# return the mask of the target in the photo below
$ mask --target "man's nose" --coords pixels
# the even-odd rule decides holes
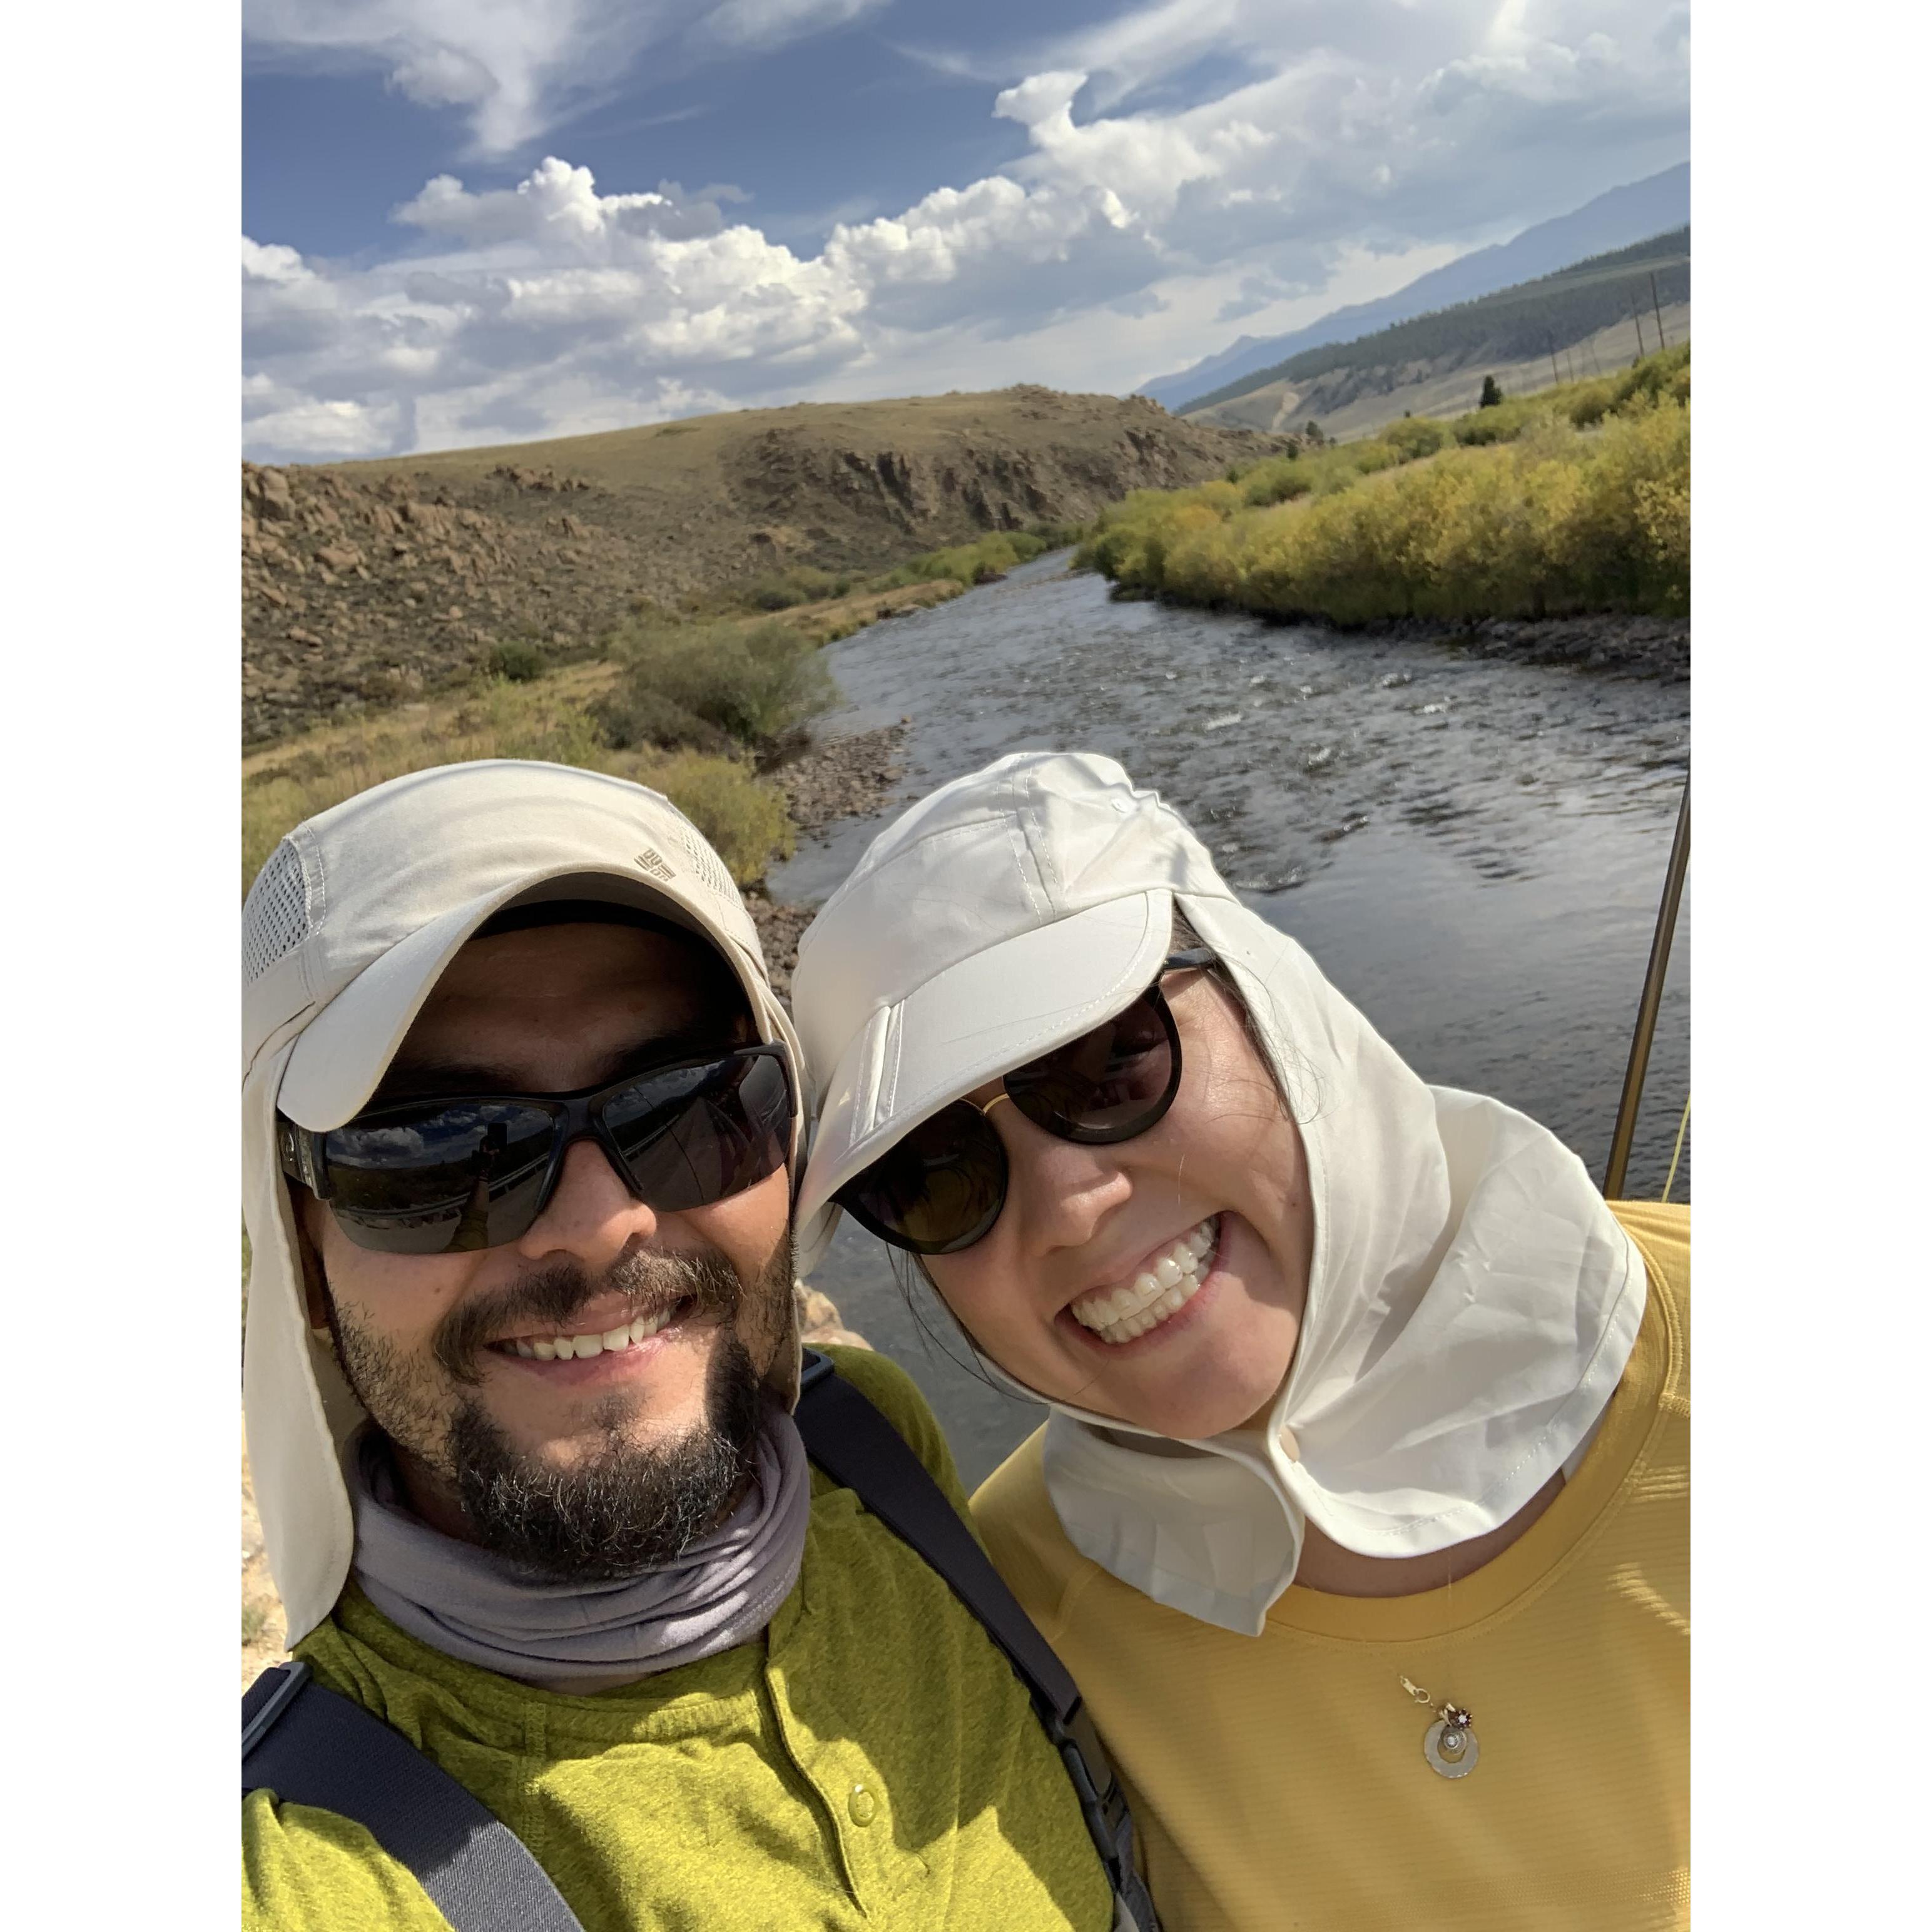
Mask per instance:
[[[587,1135],[574,1142],[566,1150],[557,1186],[539,1216],[516,1245],[520,1252],[534,1262],[560,1254],[571,1254],[594,1273],[614,1263],[633,1242],[650,1240],[659,1229],[659,1216],[650,1205],[636,1198],[602,1145]]]

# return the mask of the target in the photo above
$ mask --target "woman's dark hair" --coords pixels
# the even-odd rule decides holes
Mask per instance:
[[[1239,1010],[1245,1032],[1265,1066],[1270,1063],[1268,1047],[1256,1022],[1228,966],[1217,956],[1203,970],[1222,988]],[[1169,952],[1174,952],[1199,949],[1212,950],[1198,934],[1177,902],[1173,908]]]

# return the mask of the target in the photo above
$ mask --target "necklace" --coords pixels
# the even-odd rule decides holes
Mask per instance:
[[[1402,1674],[1400,1682],[1412,1701],[1436,1711],[1435,1719],[1426,1730],[1422,1749],[1426,1762],[1440,1777],[1453,1780],[1466,1777],[1475,1768],[1480,1753],[1470,1711],[1449,1700],[1439,1706],[1430,1692]],[[1448,1642],[1453,1646],[1454,1630],[1450,1613],[1454,1578],[1453,1561],[1445,1579],[1444,1622],[1450,1625]]]
[[[1474,1768],[1480,1754],[1471,1713],[1466,1708],[1446,1701],[1437,1708],[1435,1720],[1426,1728],[1423,1741],[1423,1754],[1432,1769],[1440,1776],[1450,1779],[1462,1778]],[[1429,1691],[1404,1676],[1400,1678],[1406,1693],[1418,1704],[1435,1709],[1436,1701]]]

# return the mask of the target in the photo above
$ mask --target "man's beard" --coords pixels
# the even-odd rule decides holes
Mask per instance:
[[[427,1359],[406,1359],[389,1340],[343,1314],[328,1296],[329,1324],[346,1380],[378,1428],[452,1490],[475,1542],[550,1580],[592,1582],[632,1575],[674,1560],[720,1522],[753,1473],[764,1409],[760,1372],[744,1338],[746,1331],[765,1354],[784,1336],[792,1288],[792,1246],[788,1233],[757,1281],[748,1286],[720,1253],[628,1256],[599,1280],[568,1262],[548,1267],[500,1292],[459,1304],[437,1325]],[[631,1395],[614,1393],[592,1412],[602,1442],[562,1470],[516,1448],[474,1393],[482,1379],[476,1359],[488,1340],[523,1324],[563,1330],[574,1312],[615,1292],[642,1314],[688,1301],[682,1319],[716,1326],[716,1335],[706,1373],[704,1419],[679,1438],[640,1445],[628,1433],[638,1406]]]

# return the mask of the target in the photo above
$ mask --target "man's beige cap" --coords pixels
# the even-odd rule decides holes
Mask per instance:
[[[601,901],[647,911],[685,927],[716,949],[746,992],[760,1039],[786,1048],[796,1102],[791,1153],[795,1172],[809,1107],[804,1064],[790,1022],[770,987],[757,932],[725,866],[693,824],[661,794],[620,778],[545,762],[492,760],[434,767],[376,786],[298,826],[275,849],[253,884],[243,908],[244,1221],[253,1245],[244,1367],[244,1412],[251,1465],[271,1567],[286,1609],[292,1643],[329,1613],[350,1570],[354,1538],[340,1456],[364,1414],[307,1317],[291,1199],[276,1154],[277,1112],[318,1132],[344,1124],[365,1104],[441,974],[460,947],[492,915],[510,908],[559,899]],[[795,1400],[800,1360],[795,1322],[767,1380],[787,1402]]]

